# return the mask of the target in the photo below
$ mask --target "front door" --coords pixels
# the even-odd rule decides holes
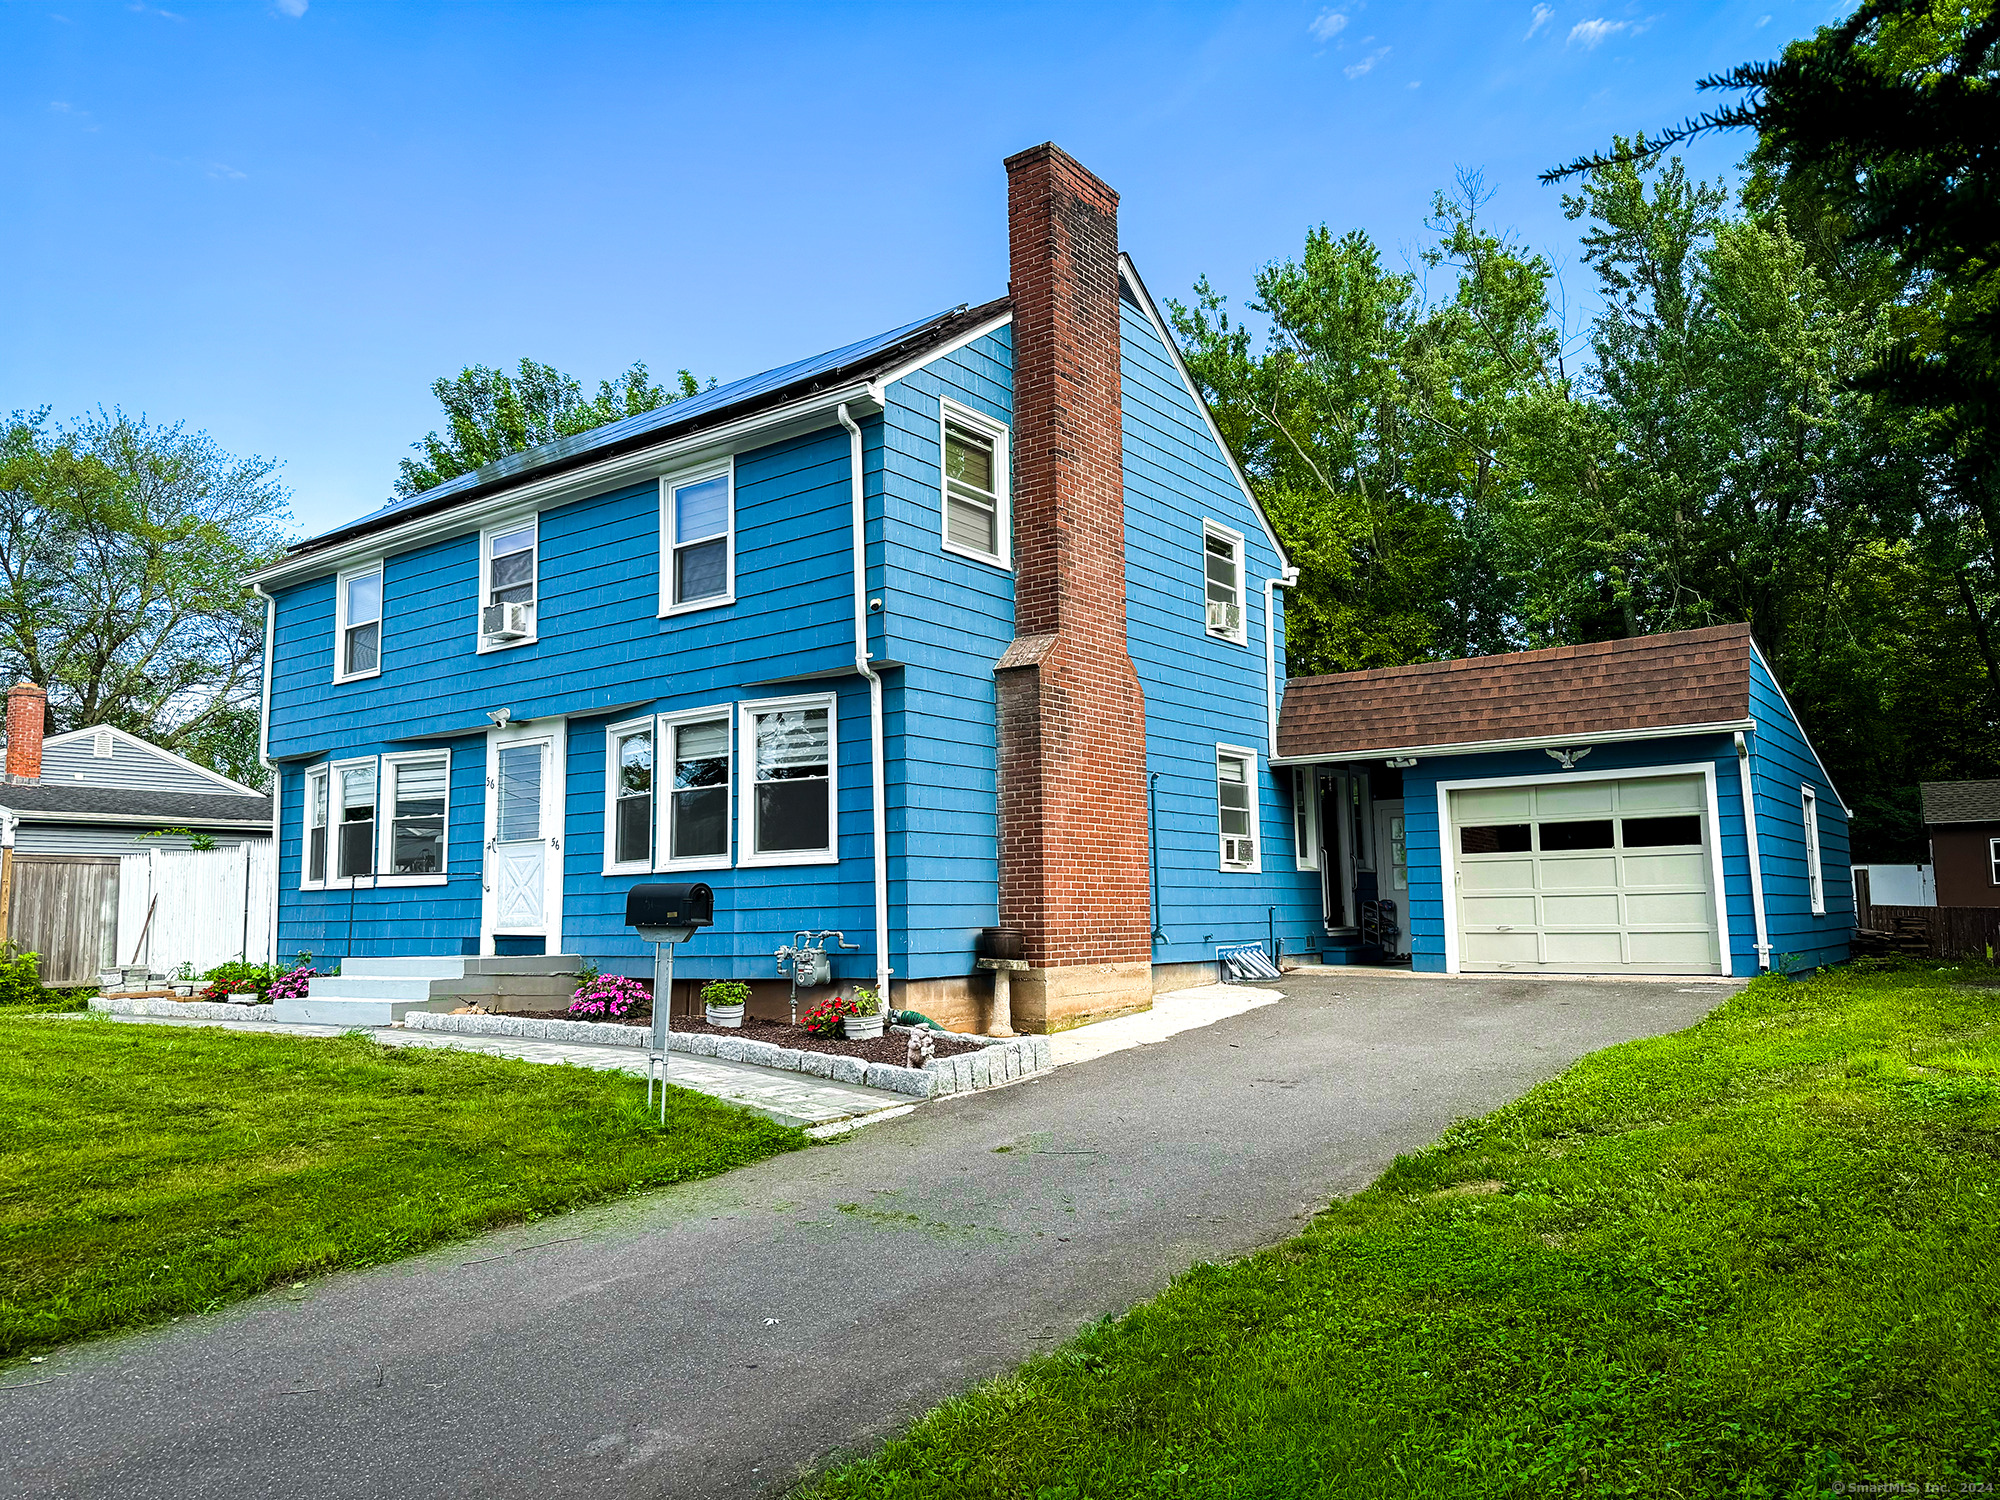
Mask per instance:
[[[560,952],[561,860],[561,731],[536,728],[534,732],[497,730],[489,739],[487,818],[484,870],[484,952],[495,952],[495,939],[523,940],[542,939],[545,953]]]
[[[1407,849],[1403,800],[1396,798],[1375,802],[1373,808],[1379,897],[1394,903],[1396,932],[1384,944],[1385,951],[1395,956],[1406,956],[1410,951],[1408,927],[1409,919],[1409,891]]]

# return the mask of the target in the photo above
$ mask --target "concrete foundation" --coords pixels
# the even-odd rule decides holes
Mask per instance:
[[[1013,976],[1012,1023],[1018,1032],[1051,1033],[1150,1009],[1154,992],[1153,966],[1147,962],[1031,968]]]

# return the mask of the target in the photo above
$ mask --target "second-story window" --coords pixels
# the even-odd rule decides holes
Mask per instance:
[[[528,521],[484,534],[482,544],[483,591],[480,624],[481,645],[487,647],[521,643],[536,637],[538,532],[535,518]]]
[[[961,407],[945,402],[943,406],[943,538],[946,549],[1002,566],[1008,565],[1010,523],[1007,506],[1007,462],[1005,430]]]
[[[661,613],[728,603],[733,597],[732,525],[732,473],[727,470],[682,480],[662,481],[663,571]]]
[[[1240,643],[1245,640],[1243,537],[1229,530],[1209,522],[1204,528],[1204,590],[1206,631],[1211,636]]]
[[[365,569],[339,574],[337,602],[338,621],[335,681],[376,675],[380,669],[383,590],[383,569],[379,561]]]

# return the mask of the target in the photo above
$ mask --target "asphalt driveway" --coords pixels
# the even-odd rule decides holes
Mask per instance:
[[[1590,1050],[1690,1025],[1729,992],[1729,985],[1409,978],[1358,971],[1285,980],[1286,1001],[1002,1090],[945,1100],[845,1140],[645,1198],[490,1235],[372,1271],[344,1274],[147,1333],[97,1341],[1,1373],[0,1485],[7,1496],[425,1500],[429,1497],[757,1495],[779,1489],[829,1455],[886,1437],[931,1405],[1154,1293],[1194,1261],[1225,1258],[1280,1240],[1330,1199],[1365,1186],[1398,1153],[1426,1144],[1454,1119],[1491,1110]]]

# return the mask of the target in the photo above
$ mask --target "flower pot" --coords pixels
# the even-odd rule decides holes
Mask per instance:
[[[183,981],[177,980],[171,982],[171,988],[176,996],[183,999],[192,998],[200,987],[194,981]]]
[[[850,1040],[865,1040],[879,1038],[883,1033],[884,1018],[879,1012],[872,1015],[851,1015],[842,1017],[843,1034]]]
[[[705,1005],[705,1016],[708,1024],[725,1029],[740,1029],[744,1018],[745,1006],[741,1004],[727,1006]]]

